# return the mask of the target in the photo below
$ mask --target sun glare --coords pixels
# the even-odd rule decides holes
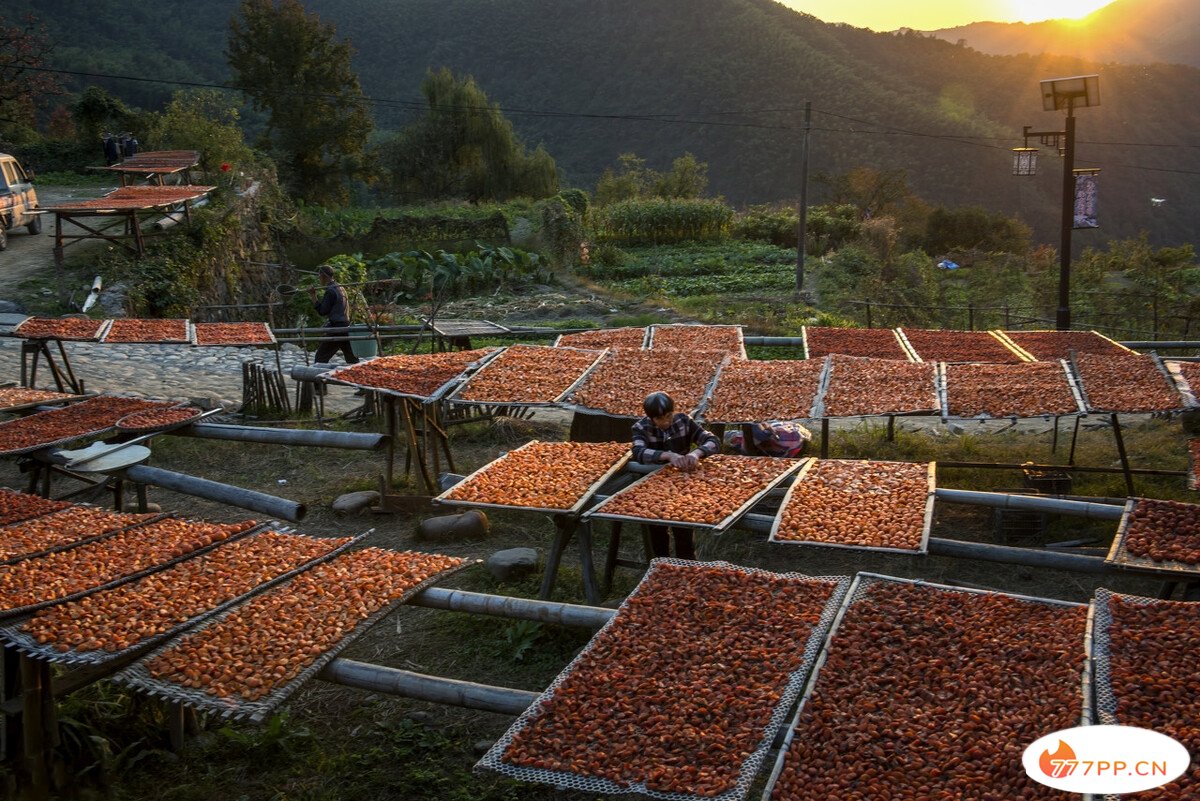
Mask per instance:
[[[1035,22],[1050,19],[1079,19],[1112,2],[1112,0],[1008,0],[1013,19],[1025,22]]]

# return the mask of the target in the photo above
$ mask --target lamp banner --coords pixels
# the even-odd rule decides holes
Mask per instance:
[[[1073,229],[1079,229],[1098,228],[1097,202],[1098,194],[1098,175],[1093,172],[1075,174]]]

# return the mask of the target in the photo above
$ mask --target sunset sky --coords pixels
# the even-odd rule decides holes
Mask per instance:
[[[949,27],[980,21],[1013,22],[1032,22],[1057,18],[1078,18],[1108,4],[1114,0],[917,0],[908,3],[895,0],[780,0],[783,4],[812,15],[826,22],[843,22],[880,31],[888,31],[903,27],[927,30]]]

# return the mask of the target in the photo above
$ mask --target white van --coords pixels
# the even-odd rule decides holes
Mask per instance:
[[[32,177],[12,155],[0,153],[0,251],[7,247],[7,231],[24,225],[30,234],[39,234],[42,228],[41,215],[36,212],[38,203]]]

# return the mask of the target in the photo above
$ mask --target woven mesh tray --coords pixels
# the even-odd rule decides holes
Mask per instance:
[[[1104,588],[1098,588],[1095,593],[1095,619],[1093,673],[1092,683],[1095,697],[1095,712],[1098,723],[1102,725],[1122,725],[1118,716],[1118,700],[1112,688],[1111,628],[1113,620],[1110,604],[1115,597],[1127,603],[1140,606],[1180,603],[1176,601],[1166,601],[1138,596],[1116,593]],[[1105,801],[1120,801],[1120,795],[1104,795]]]
[[[626,466],[632,457],[629,451],[619,458],[579,496],[570,508],[540,507],[523,505],[492,503],[457,499],[450,496],[455,490],[464,486],[491,468],[507,459],[511,454],[519,452],[542,441],[534,439],[481,467],[434,498],[432,503],[455,507],[494,509],[501,511],[524,511],[549,514],[575,514],[590,502],[599,489]]]
[[[0,610],[0,623],[19,618],[50,606],[78,599],[99,591],[113,588],[165,569],[188,559],[204,554],[224,544],[249,535],[263,529],[267,524],[261,523],[242,531],[232,534],[226,538],[164,562],[122,577],[117,578],[103,584],[92,587],[61,597],[7,610]]]
[[[42,442],[29,446],[7,450],[0,449],[0,457],[20,455],[77,441],[85,438],[89,438],[103,435],[115,429],[118,417],[113,417],[109,423],[91,430],[71,434],[52,441]],[[78,405],[53,409],[8,422],[0,425],[0,431],[4,431],[2,426],[27,420],[44,415],[58,414],[69,409],[76,409]],[[148,411],[155,408],[170,408],[177,404],[165,402],[145,401],[139,398],[128,398],[153,405],[148,406],[137,411]],[[91,400],[97,397],[118,397],[116,396],[94,396]],[[127,412],[123,417],[136,412]]]
[[[555,350],[567,351],[591,352],[596,354],[591,363],[553,398],[529,401],[488,398],[462,398],[462,393],[470,388],[472,383],[478,376],[506,368],[502,363],[502,354],[476,370],[460,382],[444,399],[448,402],[466,405],[501,406],[519,408],[540,408],[559,405],[596,370],[609,353],[608,349],[592,349],[568,347],[546,347],[551,358]]]
[[[936,462],[928,462],[927,467],[927,490],[923,508],[922,532],[918,546],[914,549],[880,546],[861,545],[845,543],[781,538],[778,535],[783,523],[784,512],[792,501],[801,484],[814,467],[821,461],[811,457],[797,475],[785,494],[774,519],[768,538],[769,542],[785,545],[808,545],[820,547],[889,553],[927,554],[936,496]]]
[[[0,636],[26,655],[58,664],[96,666],[122,660],[135,653],[149,650],[153,646],[175,636],[184,630],[213,615],[218,614],[289,579],[317,565],[336,557],[351,547],[360,543],[369,534],[360,534],[329,552],[272,578],[252,589],[190,618],[163,632],[146,638],[124,649],[116,651],[99,650],[83,651],[74,650],[60,651],[52,644],[42,644],[29,634],[21,630],[24,621],[0,627]],[[298,536],[291,532],[272,527],[271,530]]]
[[[340,366],[322,375],[324,382],[351,387],[392,397],[429,402],[438,401],[454,390],[467,378],[483,368],[493,359],[503,352],[503,348],[491,348],[490,351],[479,357],[476,361],[468,363],[456,374],[448,379],[431,393],[426,395],[356,382],[341,375],[352,369],[355,365]],[[490,350],[485,347],[477,350]]]
[[[362,620],[337,643],[322,653],[299,674],[261,699],[253,701],[232,697],[221,698],[197,689],[186,687],[172,681],[153,677],[144,664],[175,646],[175,642],[167,642],[111,678],[115,681],[131,687],[152,697],[185,704],[200,710],[217,715],[224,719],[241,719],[259,723],[275,712],[290,696],[371,627],[421,591],[459,571],[478,563],[477,561],[465,561],[460,565],[436,574],[408,590],[404,595]],[[245,598],[188,630],[187,634],[195,634],[219,623],[254,598]]]
[[[1174,560],[1156,561],[1148,557],[1135,556],[1129,552],[1127,542],[1133,512],[1139,499],[1129,498],[1126,503],[1117,531],[1105,560],[1109,564],[1170,576],[1195,578],[1200,577],[1200,563],[1195,564]],[[1171,537],[1173,532],[1162,532],[1161,537]]]
[[[85,537],[81,539],[37,551],[9,557],[0,561],[0,566],[15,564],[22,561],[38,558],[62,551],[91,544],[127,531],[143,526],[153,524],[169,517],[167,513],[154,514],[149,512],[145,520],[138,521],[106,532]],[[47,517],[57,512],[53,512],[10,524],[15,526],[43,517]],[[89,508],[81,504],[70,508]],[[4,531],[0,529],[0,537]],[[69,509],[57,510],[68,511]]]
[[[193,324],[188,320],[179,320],[183,325],[183,338],[116,340],[110,339],[115,329],[119,328],[124,318],[112,320],[100,341],[104,344],[128,345],[137,344],[170,345],[191,345],[194,338]]]
[[[799,470],[809,461],[805,458],[778,459],[780,465],[779,470],[774,477],[764,484],[748,499],[722,519],[714,523],[683,521],[613,512],[607,512],[603,509],[613,498],[617,498],[659,475],[660,471],[651,472],[611,496],[583,515],[585,519],[607,519],[625,522],[692,528],[710,531],[715,534],[721,534],[733,525],[778,486]],[[765,459],[770,457],[732,457]]]
[[[874,585],[885,583],[911,584],[940,591],[965,595],[996,595],[1049,606],[1080,607],[1084,604],[1011,593],[950,586],[914,579],[910,579],[860,572],[856,576],[835,617],[790,723],[783,743],[779,750],[774,767],[765,785],[760,801],[772,801],[772,793],[785,765],[790,748],[806,705],[812,697],[820,678],[820,671],[827,658],[830,647],[847,612],[852,605],[864,599]],[[1085,654],[1085,665],[1080,677],[1080,725],[1089,725],[1092,718],[1091,696],[1092,692],[1090,675],[1094,649],[1093,636],[1095,609],[1089,608],[1082,646]],[[895,797],[902,797],[901,788],[893,788]]]
[[[162,410],[155,409],[132,413],[121,418],[115,424],[117,429],[122,433],[138,434],[187,426],[205,414],[205,410],[185,404],[178,404]],[[149,426],[133,426],[125,424],[129,419],[148,412],[184,410],[189,408],[193,413],[188,417],[173,421]]]
[[[68,502],[44,498],[26,493],[6,487],[0,487],[0,494],[8,494],[31,498],[51,504],[51,508],[20,515],[20,516],[0,522],[0,527],[4,527],[45,516],[54,512],[70,508],[72,504]]]
[[[744,761],[734,788],[715,796],[706,796],[651,790],[641,781],[624,786],[605,779],[556,770],[522,767],[504,761],[504,755],[515,736],[529,726],[541,711],[543,704],[552,700],[559,687],[588,656],[602,634],[621,623],[622,615],[632,600],[647,590],[659,565],[704,568],[720,567],[731,572],[746,574],[762,574],[768,571],[720,562],[703,563],[674,559],[655,559],[639,584],[620,606],[615,614],[580,653],[492,747],[476,765],[476,770],[487,769],[522,781],[553,785],[559,788],[610,795],[639,794],[670,801],[734,801],[745,797],[793,703],[797,697],[826,637],[850,584],[849,577],[811,577],[795,573],[773,574],[780,577],[808,582],[832,584],[832,592],[806,642],[801,665],[791,674],[756,748]]]

